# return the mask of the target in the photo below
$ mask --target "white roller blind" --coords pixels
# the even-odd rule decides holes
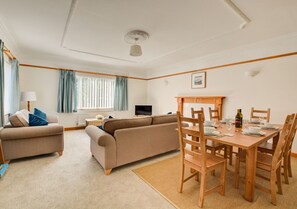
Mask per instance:
[[[77,76],[77,81],[78,103],[78,109],[112,109],[114,105],[114,95],[115,83],[115,79],[111,78],[93,77]]]

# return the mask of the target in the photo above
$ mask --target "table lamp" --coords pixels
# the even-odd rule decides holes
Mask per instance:
[[[30,113],[30,102],[32,101],[36,101],[36,93],[32,91],[27,91],[29,92],[21,92],[21,101],[27,101],[28,112],[29,111]]]

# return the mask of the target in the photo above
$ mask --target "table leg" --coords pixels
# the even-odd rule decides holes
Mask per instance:
[[[256,169],[257,151],[257,146],[253,147],[250,147],[252,148],[246,150],[246,168],[245,187],[245,191],[244,198],[249,201],[252,202],[254,199],[255,182],[256,174]]]
[[[279,133],[280,133],[279,131],[277,135],[273,137],[273,142],[272,147],[273,145],[273,149],[274,151],[276,147],[279,139]]]

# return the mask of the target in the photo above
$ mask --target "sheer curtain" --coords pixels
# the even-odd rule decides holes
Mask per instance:
[[[3,52],[4,44],[0,38],[0,127],[3,127],[4,123],[4,54]]]
[[[61,113],[67,113],[76,112],[77,110],[77,94],[76,77],[75,72],[71,71],[61,70],[60,71],[59,87],[58,98],[58,106],[57,111]]]
[[[20,95],[19,78],[19,65],[18,60],[14,59],[13,58],[11,65],[11,70],[12,88],[11,107],[12,113],[14,113],[19,110],[20,106]]]
[[[128,79],[123,77],[116,77],[115,91],[114,104],[114,110],[117,111],[124,111],[128,110]]]

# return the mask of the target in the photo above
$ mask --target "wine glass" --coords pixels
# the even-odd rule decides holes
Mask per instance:
[[[227,122],[227,129],[230,134],[233,126],[232,120],[229,119]]]

